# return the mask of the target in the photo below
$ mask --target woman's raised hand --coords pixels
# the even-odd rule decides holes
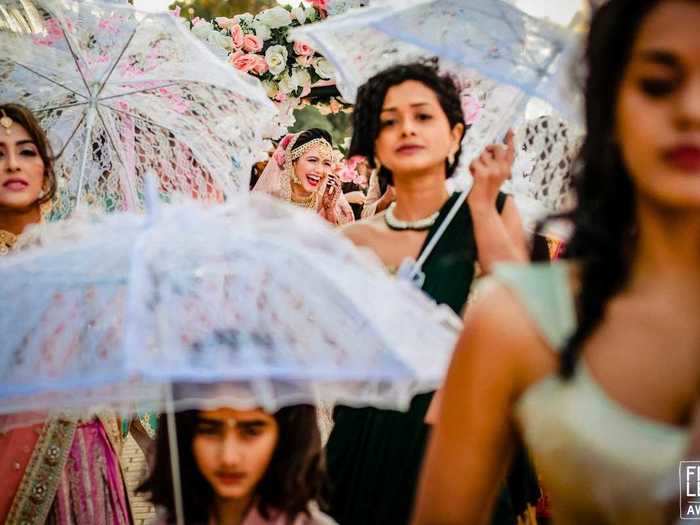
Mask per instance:
[[[472,161],[469,168],[474,179],[474,183],[468,198],[470,206],[485,206],[494,207],[498,193],[502,185],[511,175],[511,170],[515,156],[514,135],[513,131],[509,130],[503,144],[493,144],[485,147],[480,156]]]

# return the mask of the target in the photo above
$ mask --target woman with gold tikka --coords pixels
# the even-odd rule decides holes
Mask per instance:
[[[2,417],[0,427],[12,429],[0,434],[0,523],[23,523],[37,525],[47,523],[85,525],[97,524],[124,525],[133,523],[129,502],[119,462],[121,443],[118,419],[110,414],[103,413],[82,419],[51,417],[34,424],[41,416],[34,414],[29,421],[27,413]],[[16,104],[0,104],[0,256],[12,257],[13,253],[32,243],[32,236],[26,232],[30,225],[41,223],[56,190],[56,179],[52,168],[53,158],[47,137],[30,111]]]
[[[331,137],[325,130],[312,128],[297,134],[289,134],[282,139],[252,191],[264,192],[303,208],[313,210],[329,222],[337,226],[355,221],[352,210],[342,193],[340,180],[332,173],[333,163],[333,150]]]

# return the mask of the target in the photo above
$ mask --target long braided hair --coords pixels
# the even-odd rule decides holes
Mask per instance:
[[[567,217],[574,223],[574,233],[567,250],[566,256],[578,259],[581,264],[581,292],[579,298],[579,325],[562,352],[560,372],[565,379],[573,375],[583,344],[604,318],[607,302],[622,288],[628,277],[634,243],[635,225],[635,192],[615,135],[615,120],[617,101],[624,73],[629,61],[636,35],[644,19],[661,0],[611,0],[597,10],[593,18],[587,44],[586,58],[587,70],[584,85],[587,135],[575,167],[574,186],[579,206]]]

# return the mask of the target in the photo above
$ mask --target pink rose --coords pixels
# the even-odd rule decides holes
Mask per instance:
[[[179,18],[181,14],[181,8],[180,6],[176,6],[173,10],[169,11],[171,15],[177,18]]]
[[[313,61],[313,56],[297,56],[296,59],[297,64],[298,64],[305,67],[309,67],[312,65]]]
[[[254,55],[257,59],[255,64],[252,69],[253,72],[258,75],[261,75],[265,73],[270,69],[264,57],[258,54]]]
[[[243,72],[248,73],[255,68],[258,64],[258,56],[254,54],[241,54],[232,60],[229,57],[229,61],[239,70]]]
[[[261,51],[263,47],[263,41],[261,37],[254,35],[250,34],[244,36],[243,41],[243,49],[250,53],[257,53]]]
[[[222,17],[216,17],[215,20],[218,25],[222,28],[225,29],[229,29],[233,27],[236,23],[232,18]]]
[[[482,110],[482,106],[478,99],[466,93],[462,93],[460,97],[466,125],[472,125],[478,120]]]
[[[244,52],[241,50],[236,50],[229,54],[229,55],[228,59],[229,63],[233,65],[235,60],[244,55]]]
[[[308,43],[301,41],[295,41],[293,47],[294,51],[297,55],[306,57],[315,55],[315,51]]]
[[[280,103],[285,102],[288,98],[289,97],[285,94],[281,92],[279,92],[274,98],[275,101]]]
[[[243,45],[245,36],[239,24],[234,24],[230,29],[230,33],[234,49],[240,49]]]
[[[294,138],[296,134],[289,133],[282,138],[280,142],[278,147],[273,155],[274,160],[277,162],[278,166],[283,167],[286,161],[286,155],[285,151],[286,149]]]

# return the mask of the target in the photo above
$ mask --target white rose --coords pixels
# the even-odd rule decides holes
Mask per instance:
[[[216,47],[222,48],[228,50],[226,51],[231,51],[233,47],[232,44],[232,40],[230,37],[216,31],[211,31],[207,37],[207,42]]]
[[[288,52],[286,47],[279,45],[273,45],[268,48],[265,54],[265,60],[269,67],[270,73],[274,75],[277,75],[286,69],[287,64]]]
[[[304,8],[300,5],[294,8],[293,8],[291,12],[291,16],[298,21],[298,23],[303,25],[305,23],[306,19],[306,13]]]
[[[192,27],[192,34],[201,39],[206,39],[210,33],[214,31],[213,25],[208,22],[200,22]]]
[[[256,35],[264,41],[268,40],[272,37],[271,31],[269,27],[263,23],[259,22],[254,22],[252,25],[252,29],[254,30]]]
[[[307,70],[300,68],[294,67],[292,73],[292,77],[296,83],[298,87],[302,87],[308,85],[310,86],[311,82],[311,78],[310,74]]]
[[[318,59],[314,60],[313,65],[315,71],[318,75],[320,77],[327,80],[333,78],[335,74],[335,70],[328,60],[324,58],[320,57]]]
[[[285,72],[280,75],[278,85],[281,92],[288,95],[297,89],[298,85],[294,76],[286,72]]]
[[[254,21],[254,17],[252,14],[248,13],[238,15],[234,16],[234,19],[236,23],[240,24],[244,24],[250,26]]]
[[[317,15],[316,10],[312,7],[308,7],[305,12],[306,16],[307,19],[312,22],[316,20]]]
[[[263,80],[262,83],[268,97],[272,99],[278,94],[279,90],[277,83],[271,80]]]
[[[285,27],[291,24],[292,19],[289,11],[282,7],[275,7],[261,12],[256,17],[256,21],[263,23],[272,29]]]

